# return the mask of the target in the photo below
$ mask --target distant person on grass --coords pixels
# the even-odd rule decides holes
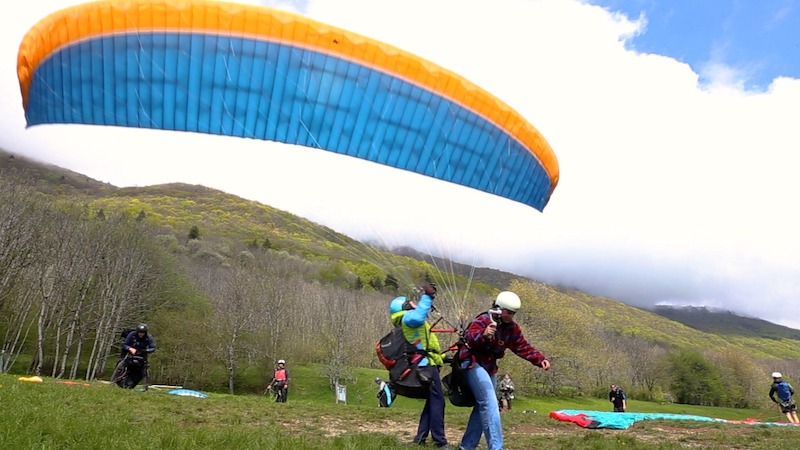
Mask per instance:
[[[782,374],[778,372],[772,373],[773,381],[769,394],[770,399],[779,405],[781,412],[785,414],[789,422],[795,424],[800,424],[797,413],[797,407],[795,402],[792,398],[794,391],[790,384],[787,382],[782,380]],[[774,398],[777,393],[778,399]]]
[[[286,402],[287,400],[289,384],[289,372],[286,368],[284,359],[280,359],[274,373],[273,379],[271,383],[272,390],[277,393],[276,398],[276,402]]]
[[[136,387],[141,380],[147,376],[148,362],[148,355],[156,351],[156,349],[153,337],[149,334],[147,324],[141,324],[135,329],[130,332],[121,346],[122,352],[125,356],[118,364],[112,376],[112,382],[116,383],[122,387],[132,389]],[[149,382],[145,379],[145,383]]]
[[[419,349],[426,351],[426,356],[416,364],[420,367],[431,366],[431,383],[430,390],[420,417],[417,433],[413,440],[415,444],[425,445],[429,433],[436,447],[447,448],[448,444],[446,439],[444,422],[445,416],[445,400],[441,380],[439,376],[439,369],[443,364],[443,358],[440,349],[438,338],[433,334],[427,321],[427,316],[432,307],[436,292],[436,284],[430,283],[423,286],[418,304],[405,297],[399,297],[391,301],[389,308],[389,313],[394,326],[402,325],[403,333],[407,341]]]
[[[483,434],[489,450],[502,450],[504,442],[496,391],[497,360],[504,357],[505,350],[509,349],[520,357],[545,370],[549,370],[550,364],[544,355],[528,343],[514,317],[521,305],[521,299],[513,292],[506,291],[498,294],[491,309],[477,316],[470,324],[465,332],[464,339],[467,345],[459,350],[458,359],[461,368],[466,371],[467,382],[475,398],[475,405],[469,418],[460,446],[462,450],[475,450]]]
[[[501,413],[503,411],[510,411],[512,407],[512,400],[515,398],[513,393],[515,389],[514,385],[509,373],[505,373],[498,385],[498,399]]]
[[[614,384],[612,384],[611,389],[609,393],[609,401],[613,403],[614,412],[626,412],[627,406],[626,397],[621,388]]]

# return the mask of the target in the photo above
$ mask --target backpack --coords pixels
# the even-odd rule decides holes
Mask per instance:
[[[122,330],[120,334],[121,338],[120,347],[120,359],[124,359],[128,352],[125,351],[122,347],[122,346],[127,338],[127,336],[132,332],[137,330],[135,329],[127,328]]]
[[[377,396],[379,400],[380,407],[390,407],[394,402],[396,398],[397,394],[390,388],[389,384],[385,384],[383,389],[379,391]]]
[[[398,325],[380,340],[376,343],[376,352],[379,359],[389,371],[389,388],[398,395],[413,398],[428,398],[432,379],[432,371],[431,366],[420,367],[418,363],[428,354],[425,350],[418,349],[407,341],[403,332],[402,325]]]
[[[120,336],[123,341],[124,343],[124,341],[131,332],[136,331],[136,329],[134,328],[126,328],[121,331]]]
[[[789,383],[785,381],[779,382],[781,383],[776,383],[775,388],[778,396],[781,400],[786,401],[790,400],[792,396]]]
[[[457,355],[450,361],[452,371],[442,378],[442,384],[450,402],[453,406],[462,407],[471,407],[475,405],[475,398],[467,382],[465,370],[460,367],[459,361]],[[459,350],[463,344],[459,341],[456,346]]]

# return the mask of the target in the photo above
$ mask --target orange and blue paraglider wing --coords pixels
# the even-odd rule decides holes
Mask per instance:
[[[54,13],[33,27],[24,38],[18,55],[18,76],[28,125],[59,123],[109,125],[198,132],[252,138],[313,147],[419,173],[505,197],[543,210],[557,184],[559,172],[555,154],[540,133],[512,108],[462,77],[421,58],[377,41],[299,16],[264,8],[208,1],[126,0],[87,3]]]

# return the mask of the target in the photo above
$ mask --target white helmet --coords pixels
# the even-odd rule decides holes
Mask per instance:
[[[510,291],[506,291],[499,293],[494,303],[499,307],[515,312],[519,310],[521,305],[520,298],[514,293]]]
[[[285,364],[285,361],[283,359],[279,359],[281,360],[278,360],[278,364]]]
[[[779,372],[773,372],[772,375],[773,378],[782,378],[782,374]]]

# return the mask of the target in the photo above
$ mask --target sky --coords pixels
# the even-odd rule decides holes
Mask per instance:
[[[800,185],[796,167],[800,166],[800,63],[798,27],[800,1],[576,0],[501,0],[496,2],[409,0],[398,2],[366,0],[249,1],[293,12],[394,45],[450,69],[494,94],[519,112],[545,136],[559,159],[561,180],[544,212],[481,192],[333,153],[261,141],[187,133],[71,125],[42,125],[26,129],[16,73],[16,54],[24,33],[48,13],[80,2],[65,0],[32,0],[16,5],[14,14],[0,14],[0,148],[76,171],[120,187],[182,182],[216,188],[297,214],[359,239],[408,246],[482,267],[492,267],[643,307],[659,304],[709,306],[800,328],[800,315],[792,312],[800,297],[800,215],[795,211]]]
[[[800,70],[800,7],[799,0],[773,0],[751,1],[725,0],[592,0],[589,2],[619,12],[644,23],[644,30],[626,42],[626,48],[640,52],[664,55],[688,64],[700,77],[701,83],[709,83],[723,75],[730,77],[729,81],[751,90],[766,91],[776,76],[798,77]]]

